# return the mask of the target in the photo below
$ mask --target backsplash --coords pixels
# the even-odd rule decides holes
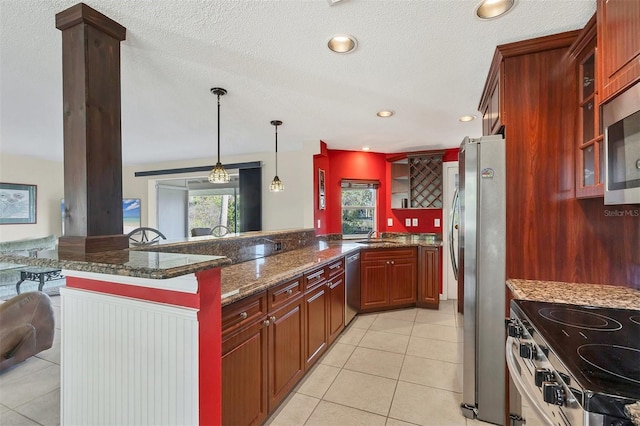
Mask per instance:
[[[316,244],[317,240],[314,229],[303,229],[299,230],[267,231],[250,232],[219,238],[211,236],[193,237],[181,242],[162,242],[156,245],[146,246],[139,246],[131,250],[154,251],[159,251],[171,253],[181,253],[205,255],[222,255],[228,257],[234,264],[299,249]],[[276,251],[276,245],[280,245],[280,249]]]

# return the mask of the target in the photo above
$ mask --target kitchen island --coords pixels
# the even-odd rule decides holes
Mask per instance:
[[[62,375],[62,418],[65,423],[99,424],[148,423],[219,424],[221,412],[221,366],[225,309],[258,297],[275,296],[272,305],[281,310],[276,314],[279,321],[290,300],[279,299],[278,288],[303,278],[313,280],[312,298],[298,299],[301,314],[312,316],[321,312],[332,315],[333,340],[344,327],[343,306],[344,292],[338,272],[344,270],[344,257],[363,249],[439,247],[440,241],[429,238],[395,236],[360,244],[353,241],[310,237],[309,231],[265,232],[221,239],[207,237],[127,250],[93,254],[74,259],[61,259],[55,251],[39,252],[38,257],[2,256],[1,260],[38,266],[60,267],[67,278],[67,286],[61,290],[63,302]],[[249,259],[231,259],[216,245],[222,240],[236,247],[229,252]],[[323,283],[315,273],[326,270],[327,281],[335,287],[319,290]],[[325,298],[317,291],[324,291],[338,302],[325,312]],[[275,241],[283,244],[282,253],[275,254],[271,249]],[[234,332],[244,333],[244,323],[234,323]],[[313,353],[313,363],[325,350],[321,350]],[[278,324],[274,323],[270,333],[276,333]],[[303,308],[302,299],[310,303]]]
[[[221,410],[220,267],[232,263],[227,257],[123,250],[89,254],[71,259],[59,257],[56,251],[39,251],[35,257],[2,254],[2,260],[20,264],[60,268],[66,277],[66,287],[61,288],[62,303],[61,408],[61,424],[219,424]]]

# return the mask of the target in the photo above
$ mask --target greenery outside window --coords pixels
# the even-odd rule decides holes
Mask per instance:
[[[356,238],[365,236],[372,231],[377,231],[376,211],[377,209],[377,190],[379,186],[379,181],[361,180],[342,180],[341,184],[342,214],[342,233],[344,238]]]
[[[219,224],[228,228],[228,232],[233,233],[238,232],[239,226],[239,218],[237,217],[239,200],[237,188],[220,188],[222,189],[189,190],[188,214],[189,218],[189,229],[194,228],[213,228]]]

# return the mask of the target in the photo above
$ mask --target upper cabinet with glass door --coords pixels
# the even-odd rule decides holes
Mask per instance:
[[[604,175],[604,148],[603,135],[600,117],[597,66],[596,68],[598,51],[596,44],[596,16],[594,15],[582,31],[570,49],[571,54],[575,59],[577,83],[576,180],[576,198],[584,198],[603,197],[604,191],[603,179]]]

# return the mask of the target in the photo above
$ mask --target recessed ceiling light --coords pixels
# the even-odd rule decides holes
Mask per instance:
[[[378,114],[375,114],[379,117],[386,118],[390,117],[394,115],[394,111],[388,110],[383,110],[376,113]]]
[[[362,147],[362,150],[365,151],[369,151],[370,149],[370,147],[369,146],[366,146]]]
[[[356,38],[350,35],[341,34],[333,36],[327,43],[329,49],[334,52],[339,53],[349,53],[355,50],[357,46],[357,42]]]
[[[343,1],[344,0],[327,0],[327,2],[328,2],[330,6],[332,6]]]
[[[478,117],[475,115],[465,115],[460,117],[457,119],[461,122],[469,122],[474,120]]]
[[[483,0],[477,5],[475,10],[476,16],[482,19],[491,19],[496,18],[506,13],[513,8],[516,0]]]

